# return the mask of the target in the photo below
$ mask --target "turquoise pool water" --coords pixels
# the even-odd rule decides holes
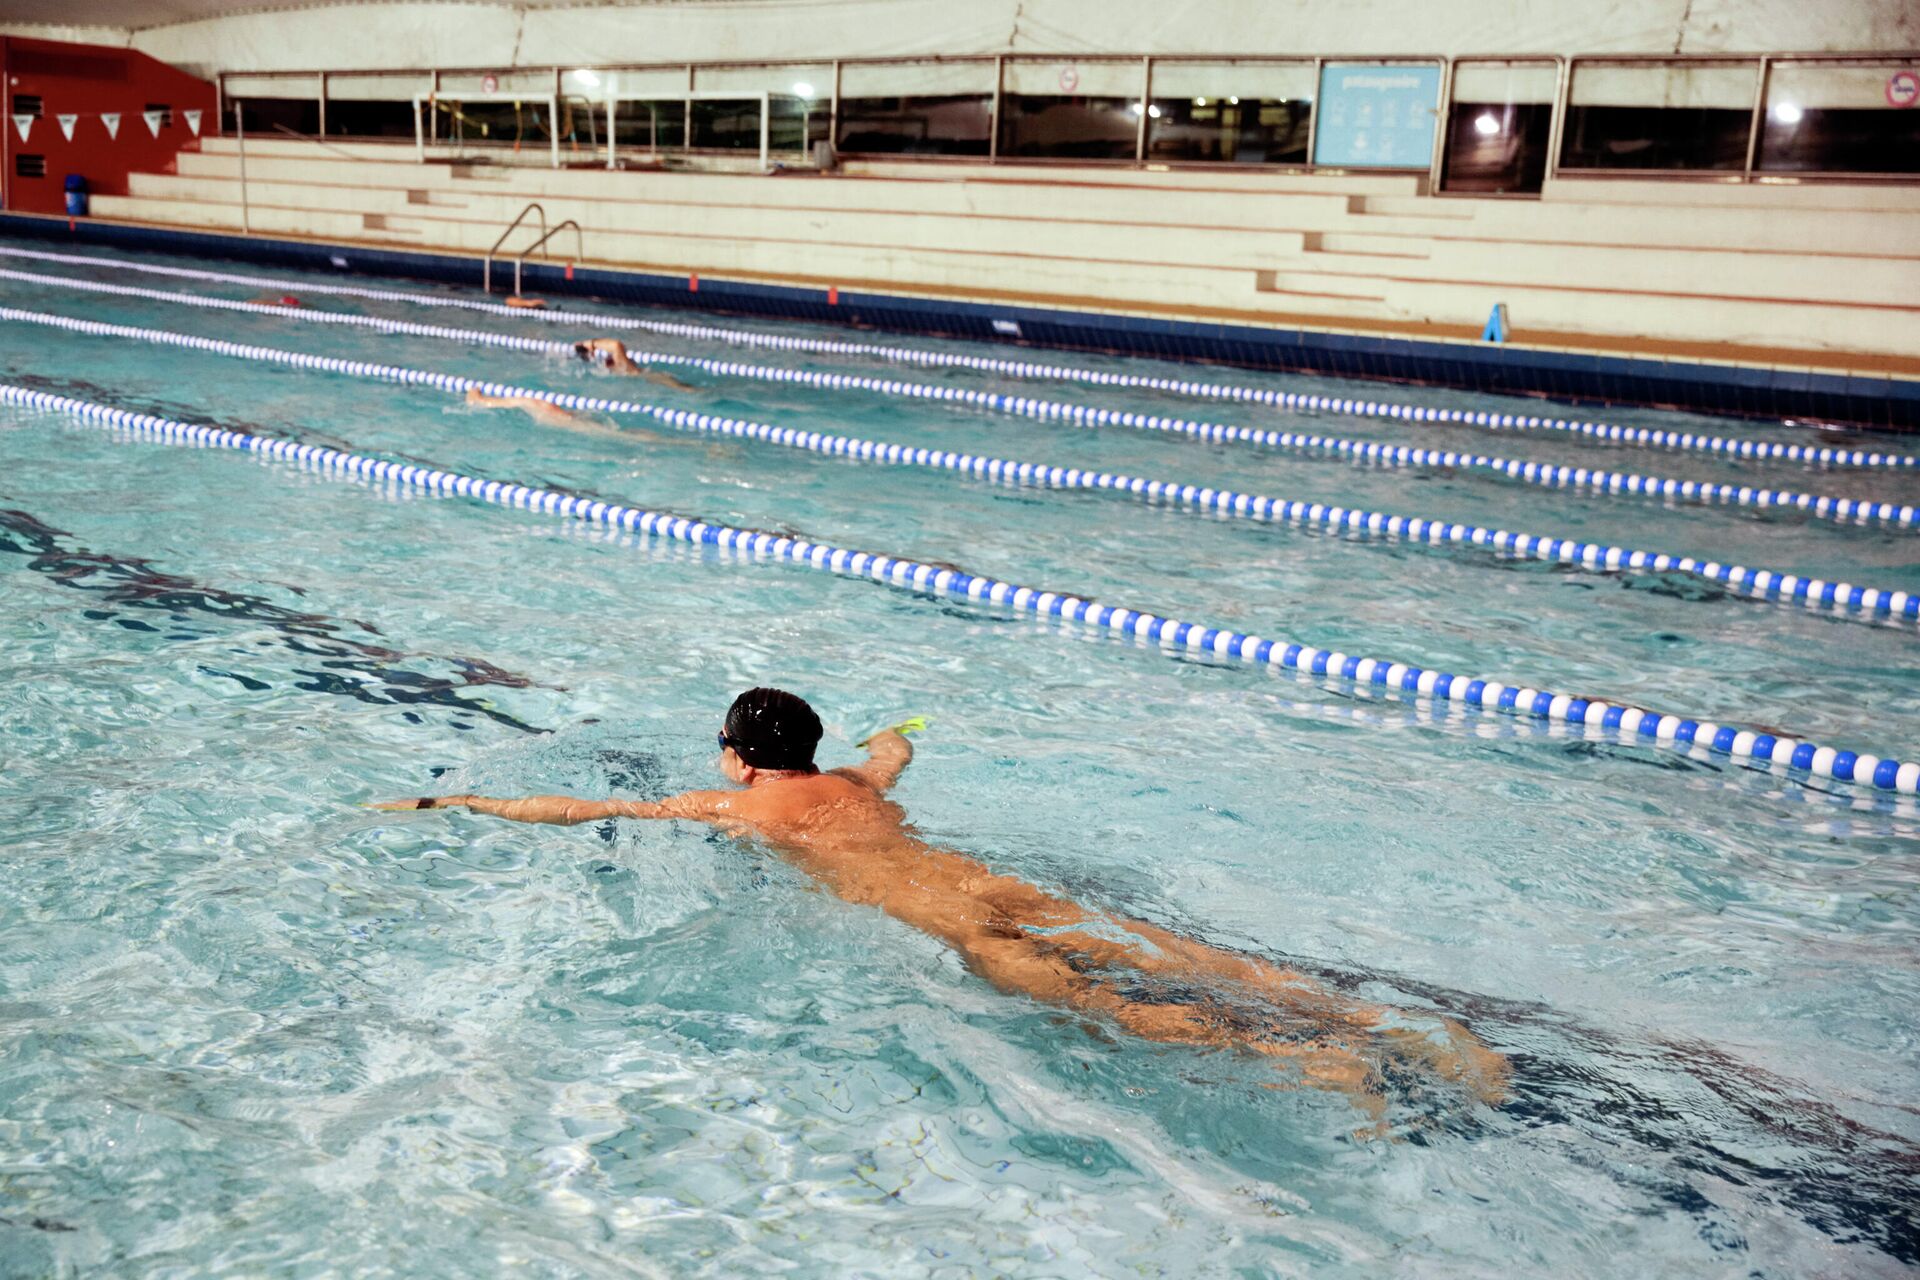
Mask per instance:
[[[0,1274],[1207,1274],[1894,1274],[1918,1259],[1914,803],[1848,787],[1158,651],[1000,612],[220,453],[132,441],[53,415],[0,407],[0,1132]],[[5,382],[900,555],[1278,636],[1618,699],[1910,759],[1920,752],[1914,628],[1744,599],[1689,578],[1611,575],[1217,519],[1106,495],[998,486],[712,439],[561,432],[420,390],[11,324],[0,328]],[[1459,1015],[1517,1063],[1514,1100],[1497,1110],[1415,1089],[1394,1096],[1394,1141],[1356,1140],[1362,1115],[1337,1095],[1280,1089],[1258,1062],[1142,1041],[986,987],[931,938],[819,892],[777,859],[684,825],[526,828],[458,814],[393,819],[353,803],[432,790],[650,795],[714,783],[711,734],[733,693],[756,682],[792,687],[821,708],[833,764],[870,728],[918,711],[937,718],[898,794],[927,835],[1077,899],[1301,966],[1370,999]],[[689,373],[692,395],[608,382],[574,362],[6,282],[4,305],[570,390],[592,387],[772,422],[1673,550],[1902,590],[1920,590],[1913,531],[1529,488],[1466,473],[1379,468]],[[1523,457],[1915,502],[1913,475],[1801,468],[1189,402],[1147,393],[1021,383],[1023,393]],[[462,327],[553,336],[550,325],[462,313]],[[313,297],[312,305],[420,320],[407,305]],[[870,370],[873,363],[757,352],[759,363]],[[1714,422],[1716,432],[1804,442],[1797,430]],[[912,370],[915,380],[994,387],[980,372]],[[1206,370],[1195,376],[1299,389],[1315,382]],[[1439,390],[1380,389],[1389,398],[1462,405]],[[247,298],[258,289],[179,283],[199,295]],[[1679,415],[1621,412],[1609,419],[1688,425]],[[120,281],[109,266],[46,273]]]

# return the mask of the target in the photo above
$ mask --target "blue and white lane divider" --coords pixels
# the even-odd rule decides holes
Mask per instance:
[[[1396,514],[1085,469],[968,454],[788,428],[618,399],[587,397],[422,370],[247,345],[189,335],[0,308],[0,319],[24,319],[85,333],[128,337],[233,356],[461,393],[473,388],[497,396],[526,396],[569,409],[640,415],[677,430],[725,435],[831,456],[923,468],[996,481],[1115,492],[1179,503],[1204,513],[1309,525],[1340,533],[1473,548],[1492,553],[1559,563],[1594,572],[1675,572],[1699,577],[1759,598],[1778,598],[1816,608],[1848,609],[1920,620],[1920,594],[1816,578],[1692,557]],[[530,351],[572,350],[569,344],[502,336],[501,344]]]
[[[0,403],[73,415],[86,423],[176,442],[252,453],[395,483],[433,493],[563,516],[607,527],[764,555],[820,572],[861,577],[921,595],[962,599],[1041,617],[1053,617],[1159,643],[1163,652],[1176,656],[1204,654],[1441,699],[1534,720],[1563,722],[1636,740],[1701,748],[1736,760],[1777,765],[1908,795],[1920,791],[1920,765],[1583,697],[1432,670],[1383,658],[1363,657],[1151,614],[973,574],[959,569],[715,524],[468,475],[128,411],[78,399],[0,383]]]
[[[1009,377],[1075,381],[1101,386],[1143,389],[1287,409],[1426,424],[1470,426],[1497,430],[1552,431],[1608,444],[1698,452],[1742,460],[1896,469],[1920,467],[1920,456],[1826,446],[1808,446],[1614,424],[1301,393],[1136,374],[1108,373],[1072,367],[864,343],[799,337],[703,325],[645,320],[632,316],[555,308],[534,310],[469,299],[137,263],[78,255],[0,247],[0,256],[50,261],[208,281],[474,311],[561,324],[631,329],[679,337],[790,351],[873,358],[927,367],[971,369]]]
[[[1915,529],[1920,512],[1914,505],[1608,471],[1255,428],[1233,427],[1094,409],[1074,424],[1090,427],[1113,425],[1178,433],[1209,441],[1247,443],[1296,452],[1328,454],[1354,461],[1401,466],[1437,466],[1480,471],[1547,488],[1578,488],[1611,496],[1628,495],[1765,509],[1782,508],[1827,519],[1854,521],[1879,520],[1908,529]],[[476,386],[489,394],[533,396],[567,408],[591,411],[646,413],[672,425],[688,425],[704,415],[670,416],[673,411],[629,402],[463,379],[374,363],[348,361],[147,328],[105,323],[13,308],[0,308],[0,318],[45,325],[98,336],[112,336],[403,382],[423,382],[456,391]],[[511,339],[512,344],[535,344],[528,349],[544,349],[529,339]]]
[[[851,389],[897,398],[964,404],[970,407],[1048,421],[1064,421],[1083,426],[1117,424],[1134,426],[1165,422],[1163,429],[1203,435],[1216,430],[1241,431],[1215,424],[1110,411],[1075,402],[1005,395],[1001,393],[858,375],[793,369],[634,349],[628,352],[638,363],[689,366],[721,376],[748,378],[836,390]],[[272,316],[306,322],[365,328],[379,331],[531,351],[569,354],[574,344],[345,313],[216,298],[0,269],[0,279],[112,296],[136,297],[186,306]],[[1754,442],[1687,436],[1688,441],[1714,442],[1714,451],[1743,458],[1763,456],[1742,450]],[[1916,461],[1873,453],[1872,458],[1895,466]],[[1321,438],[1279,433],[1292,439],[1314,440]],[[1409,417],[1394,409],[1383,416]]]

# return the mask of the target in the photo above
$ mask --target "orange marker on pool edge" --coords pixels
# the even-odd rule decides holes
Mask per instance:
[[[565,279],[569,281],[574,280],[574,263],[568,262],[565,268]]]
[[[699,288],[699,278],[697,273],[690,273],[689,278],[689,292],[698,292]]]
[[[829,286],[827,302],[829,306],[834,306],[838,305],[839,298],[837,286]]]

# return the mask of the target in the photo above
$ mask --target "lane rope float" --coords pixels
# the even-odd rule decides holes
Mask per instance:
[[[1564,433],[1605,444],[1706,453],[1733,459],[1892,469],[1920,468],[1920,457],[1867,450],[1756,441],[1708,434],[1540,416],[1461,409],[1200,382],[1151,375],[1111,373],[1080,368],[874,344],[810,338],[559,308],[532,310],[470,299],[147,264],[71,254],[0,247],[0,256],[78,264],[100,269],[140,272],[181,278],[474,311],[517,319],[641,330],[666,335],[783,350],[871,358],[935,368],[961,368],[1020,378],[1075,381],[1101,386],[1151,390],[1193,397],[1263,405],[1281,409],[1435,425],[1458,425],[1489,429]]]
[[[96,336],[126,337],[236,357],[457,392],[476,388],[488,394],[527,396],[563,407],[644,416],[673,429],[747,439],[830,456],[917,467],[1002,482],[1109,491],[1171,502],[1206,513],[1313,526],[1338,533],[1471,548],[1500,555],[1554,562],[1593,572],[1676,572],[1706,579],[1752,596],[1920,620],[1920,594],[1683,556],[1370,510],[1078,468],[984,456],[781,427],[618,399],[586,397],[423,370],[364,362],[0,307],[0,319],[21,319]],[[516,349],[571,351],[570,345],[513,336],[476,334]]]
[[[1043,420],[1096,426],[1115,419],[1113,412],[1080,403],[858,375],[793,369],[630,348],[629,355],[641,363],[689,366],[722,376],[748,378],[833,389],[852,389],[897,398],[964,404],[974,408]],[[572,344],[338,312],[218,298],[1,269],[0,278],[50,287],[115,296],[139,297],[177,305],[273,316],[308,323],[329,324],[529,350],[570,352]],[[1217,424],[1170,419],[1169,428],[1191,434],[1211,431]],[[1729,445],[1753,443],[1713,437],[1696,437]],[[1412,418],[1393,410],[1381,416]],[[1117,416],[1122,425],[1132,425],[1123,412]],[[1714,450],[1736,457],[1734,449]]]
[[[196,446],[247,452],[390,482],[432,493],[567,517],[598,525],[768,556],[818,572],[865,578],[919,595],[963,599],[1157,642],[1170,657],[1204,654],[1497,710],[1524,719],[1564,722],[1634,740],[1690,746],[1749,763],[1766,763],[1909,795],[1920,789],[1920,765],[1769,734],[1479,677],[1470,678],[1380,658],[1358,656],[1156,615],[968,573],[964,570],[716,524],[418,465],[395,463],[330,448],[142,414],[56,394],[0,383],[0,402],[70,415],[88,424]]]
[[[1547,488],[1576,488],[1610,496],[1626,495],[1763,509],[1784,508],[1826,519],[1845,521],[1879,520],[1907,529],[1915,528],[1920,512],[1914,505],[1610,471],[1255,428],[1229,427],[1096,409],[1074,425],[1114,425],[1176,433],[1213,442],[1235,441],[1301,453],[1328,454],[1348,460],[1398,466],[1438,466],[1479,471]],[[98,336],[113,336],[382,379],[436,385],[450,390],[477,387],[490,394],[532,396],[563,407],[593,411],[642,413],[677,426],[733,422],[638,403],[458,378],[377,363],[352,361],[177,333],[172,331],[92,321],[13,308],[0,308],[0,317]],[[505,336],[504,344],[529,349],[545,349],[537,340]]]

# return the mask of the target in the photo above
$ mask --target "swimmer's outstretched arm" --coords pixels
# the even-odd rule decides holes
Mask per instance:
[[[865,741],[870,756],[864,764],[832,770],[832,773],[865,783],[876,792],[883,793],[892,787],[913,756],[913,749],[907,738],[895,728],[880,730]]]
[[[734,798],[737,793],[714,791],[693,791],[656,802],[616,800],[590,800],[558,795],[547,795],[508,799],[469,795],[424,797],[376,803],[367,807],[389,811],[402,811],[463,807],[475,812],[521,822],[560,825],[573,825],[612,818],[709,820],[726,816],[726,802]]]

